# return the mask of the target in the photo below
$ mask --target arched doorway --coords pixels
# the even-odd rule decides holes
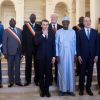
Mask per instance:
[[[68,16],[69,14],[68,15],[67,5],[65,3],[61,2],[59,2],[55,7],[55,9],[54,14],[55,12],[58,16],[58,23],[60,23],[61,25],[62,21],[63,16]]]
[[[14,5],[11,1],[7,0],[5,0],[1,5],[0,9],[1,7],[0,12],[1,10],[1,20],[4,25],[4,26],[6,29],[9,25],[9,20],[12,18],[16,18],[16,14]]]
[[[85,16],[90,17],[90,0],[85,0]]]

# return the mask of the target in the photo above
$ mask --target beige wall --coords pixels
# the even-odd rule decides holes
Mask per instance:
[[[45,0],[34,0],[34,3],[33,0],[24,0],[24,18],[25,20],[29,20],[29,17],[31,13],[35,13],[37,17],[37,20],[40,21],[42,20],[40,19],[44,19],[46,15],[45,14],[46,10],[45,12]]]
[[[92,21],[92,27],[96,27],[95,26],[97,22],[97,20],[100,15],[100,13],[98,13],[99,8],[100,0],[0,0],[0,21],[1,19],[5,26],[6,27],[8,27],[8,23],[9,19],[13,17],[16,18],[17,24],[17,26],[21,27],[21,29],[24,23],[24,20],[29,20],[29,17],[31,13],[35,13],[37,16],[37,21],[39,21],[45,18],[49,20],[50,22],[50,17],[52,13],[56,12],[57,13],[59,18],[58,21],[60,24],[61,22],[61,20],[64,15],[66,15],[70,17],[71,21],[71,26],[72,26],[78,23],[78,18],[81,16],[85,16],[85,13],[90,10],[90,14]]]

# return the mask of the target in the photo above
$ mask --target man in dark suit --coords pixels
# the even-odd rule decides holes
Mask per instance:
[[[29,85],[31,82],[32,67],[32,58],[34,58],[34,68],[35,74],[34,81],[37,86],[38,84],[39,77],[38,73],[39,75],[38,69],[37,62],[35,58],[36,51],[37,51],[35,46],[34,43],[34,32],[37,33],[39,31],[41,31],[41,26],[40,25],[35,23],[36,17],[36,15],[35,14],[31,14],[30,18],[30,22],[25,24],[23,27],[22,38],[22,51],[24,55],[25,53],[25,63],[26,61],[25,70],[25,79],[26,81],[25,86]]]
[[[62,28],[62,26],[61,25],[57,23],[58,18],[56,14],[55,13],[51,15],[51,23],[49,25],[49,30],[53,31],[52,32],[52,34],[56,34],[56,31]],[[57,68],[58,70],[57,65],[57,60],[54,65],[55,67],[55,81],[57,85]],[[51,78],[50,85],[52,85],[53,80],[53,76],[52,71],[51,69]],[[53,65],[52,66],[53,68]]]
[[[2,77],[1,64],[1,59],[2,47],[2,38],[4,30],[4,28],[1,22],[0,23],[0,88],[4,87],[2,85]]]
[[[98,49],[99,51],[98,46],[99,46],[98,44],[98,40],[97,31],[91,28],[91,19],[87,17],[85,17],[84,20],[84,27],[85,25],[84,29],[83,29],[78,32],[77,47],[77,51],[78,59],[80,64],[80,68],[79,81],[79,86],[80,92],[79,90],[79,95],[83,95],[84,94],[84,90],[85,74],[86,70],[87,72],[87,79],[86,88],[86,93],[87,91],[88,95],[93,96],[93,92],[91,90],[91,86],[93,71],[93,67],[94,63],[98,61],[98,51],[99,53]]]
[[[3,37],[3,53],[5,57],[6,59],[7,57],[8,63],[8,69],[9,83],[8,87],[12,87],[14,84],[14,83],[19,86],[22,86],[20,78],[20,65],[21,51],[21,40],[22,30],[16,27],[15,24],[16,26],[16,21],[12,18],[9,22],[10,27],[6,29],[5,30]]]
[[[99,52],[97,65],[97,80],[98,80],[99,92],[98,92],[100,95],[100,33],[98,31],[98,35],[99,47]]]
[[[42,23],[42,31],[37,34],[36,33],[35,40],[35,44],[37,47],[36,60],[37,58],[39,68],[40,86],[40,92],[41,90],[40,96],[43,97],[46,95],[48,97],[50,97],[49,88],[50,80],[51,64],[54,64],[55,60],[55,35],[51,33],[53,32],[48,30],[49,24],[50,23],[46,20],[43,20]]]
[[[84,28],[84,17],[80,17],[79,20],[79,24],[75,26],[73,26],[73,30],[74,29],[76,33],[76,38],[78,34],[78,31]],[[76,62],[76,76],[79,76],[80,66],[78,59],[77,57]]]

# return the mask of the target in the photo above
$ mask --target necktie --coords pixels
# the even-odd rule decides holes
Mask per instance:
[[[48,39],[48,35],[45,35],[45,38]]]
[[[87,29],[87,36],[89,40],[90,34],[89,29]]]
[[[54,24],[53,27],[53,32],[56,32],[56,29]]]
[[[33,30],[34,28],[34,23],[32,26]]]

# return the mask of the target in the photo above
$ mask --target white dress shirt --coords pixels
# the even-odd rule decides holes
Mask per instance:
[[[89,28],[85,28],[85,32],[87,37],[88,37],[88,30],[89,32],[89,36],[90,34],[91,29]]]
[[[57,23],[55,24],[52,24],[52,29],[54,29],[54,25],[55,25],[55,29],[57,30]]]

